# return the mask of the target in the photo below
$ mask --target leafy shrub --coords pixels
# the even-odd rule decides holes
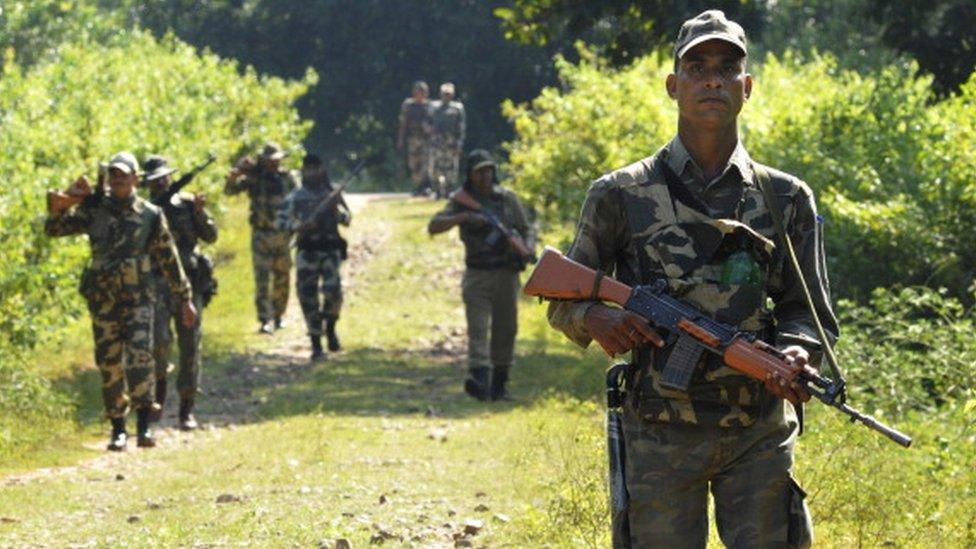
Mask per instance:
[[[917,77],[914,63],[894,63],[864,75],[840,68],[832,56],[811,54],[808,59],[788,53],[781,58],[770,55],[749,67],[758,82],[743,115],[742,136],[751,154],[757,160],[799,175],[816,190],[820,209],[826,219],[827,250],[835,294],[865,300],[874,288],[918,284],[949,287],[953,295],[968,298],[976,259],[970,236],[976,228],[976,162],[970,154],[976,144],[976,80],[971,80],[958,95],[939,103],[929,90],[929,79]],[[614,71],[583,49],[579,65],[556,60],[564,88],[547,88],[529,104],[506,103],[504,111],[514,124],[518,138],[507,145],[516,188],[551,220],[564,223],[576,217],[589,182],[610,170],[652,154],[676,132],[676,111],[662,86],[672,64],[666,54],[649,55],[624,68]]]
[[[220,165],[228,165],[237,154],[254,149],[267,138],[287,144],[301,142],[310,126],[299,119],[293,104],[317,79],[311,71],[300,83],[261,77],[251,70],[195,49],[171,37],[158,40],[140,31],[118,34],[96,43],[84,40],[61,45],[52,56],[25,68],[8,59],[0,83],[0,170],[5,175],[0,181],[0,382],[5,390],[30,397],[8,395],[0,399],[0,415],[23,414],[40,407],[41,395],[51,389],[24,368],[24,353],[82,311],[83,303],[76,291],[78,273],[88,254],[84,239],[48,239],[42,231],[46,189],[63,188],[81,173],[93,178],[97,162],[120,150],[131,150],[141,158],[158,151],[171,157],[178,166],[188,167],[211,151],[218,155]],[[215,191],[222,177],[216,168],[194,183],[193,190]]]

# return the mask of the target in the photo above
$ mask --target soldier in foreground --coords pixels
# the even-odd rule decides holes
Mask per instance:
[[[335,330],[343,301],[340,273],[341,262],[346,258],[346,241],[340,236],[338,226],[342,224],[348,226],[351,220],[351,213],[341,196],[340,191],[331,184],[327,170],[318,155],[310,154],[303,159],[302,186],[288,194],[279,212],[277,226],[280,230],[297,232],[297,292],[311,341],[313,361],[325,359],[321,338],[324,327],[329,351],[337,352],[341,347]]]
[[[514,356],[514,347],[517,330],[517,304],[520,287],[519,274],[526,266],[527,252],[520,253],[507,239],[494,234],[498,227],[491,224],[486,216],[492,216],[508,229],[517,233],[514,237],[523,242],[523,248],[531,249],[533,237],[525,210],[515,194],[498,183],[497,166],[488,151],[476,150],[468,154],[466,177],[460,192],[471,195],[482,211],[461,204],[455,197],[429,221],[428,232],[432,235],[442,233],[458,225],[465,248],[466,269],[461,283],[468,328],[468,361],[469,377],[465,383],[466,393],[479,400],[502,400],[508,398],[507,383]]]
[[[455,87],[453,83],[443,83],[440,88],[440,99],[431,102],[432,130],[430,142],[430,165],[431,179],[434,185],[437,198],[446,198],[451,187],[457,183],[460,157],[465,137],[466,121],[464,106],[460,101],[455,101]]]
[[[228,196],[247,191],[250,201],[250,212],[249,219],[252,229],[251,247],[255,284],[255,302],[258,315],[259,333],[270,334],[281,328],[288,300],[292,261],[289,246],[291,233],[274,228],[277,212],[285,198],[297,185],[292,174],[281,168],[281,162],[285,155],[281,147],[273,143],[267,143],[256,161],[249,157],[243,157],[230,172],[226,180],[225,192]]]
[[[429,160],[432,125],[430,106],[428,99],[429,89],[426,82],[418,81],[413,84],[412,91],[412,96],[404,100],[400,108],[397,142],[398,151],[406,149],[406,161],[414,187],[413,195],[420,195],[427,191],[430,185],[430,167]]]
[[[670,293],[717,320],[754,334],[782,351],[794,369],[807,369],[820,347],[815,323],[784,250],[771,245],[779,240],[770,208],[782,210],[817,312],[830,339],[839,333],[829,298],[820,227],[811,189],[797,178],[752,161],[738,135],[737,116],[752,92],[753,79],[746,71],[746,41],[743,29],[719,11],[707,11],[683,24],[675,46],[675,68],[665,85],[679,112],[677,136],[654,155],[603,177],[591,186],[582,209],[577,235],[567,256],[582,264],[611,274],[628,286],[666,280]],[[621,546],[705,547],[708,532],[707,501],[709,490],[714,497],[717,526],[722,542],[729,547],[807,547],[813,531],[803,493],[791,475],[798,419],[794,406],[811,398],[804,387],[774,374],[761,383],[734,371],[710,352],[698,364],[686,392],[667,388],[661,374],[676,346],[666,346],[641,316],[594,301],[556,301],[549,308],[550,323],[584,348],[594,339],[611,355],[634,351],[627,382],[628,397],[624,403],[626,487],[630,494],[629,539],[616,540]],[[771,188],[776,204],[764,200],[763,188]]]
[[[102,393],[106,415],[111,420],[112,430],[108,450],[123,451],[127,446],[126,415],[130,407],[136,410],[138,447],[154,447],[155,442],[149,429],[150,414],[154,408],[153,312],[151,290],[151,272],[155,265],[169,284],[171,295],[179,303],[183,326],[194,326],[197,321],[197,311],[191,299],[191,288],[183,270],[165,218],[159,208],[136,196],[135,188],[139,180],[139,166],[133,154],[123,152],[114,156],[107,166],[107,182],[111,193],[106,195],[101,183],[94,191],[85,177],[79,177],[65,194],[50,193],[48,199],[50,215],[45,224],[45,232],[51,236],[87,234],[91,248],[91,262],[82,275],[80,289],[87,301],[93,324],[96,362],[102,375]]]
[[[170,326],[175,321],[180,360],[176,386],[180,401],[178,417],[180,429],[186,431],[197,429],[198,424],[192,413],[199,387],[202,341],[202,311],[213,295],[214,281],[210,260],[200,252],[198,241],[213,243],[217,238],[217,229],[213,219],[205,208],[206,196],[181,192],[168,196],[174,170],[165,158],[153,155],[146,160],[144,180],[149,189],[151,199],[163,211],[176,245],[181,262],[193,288],[193,303],[198,313],[197,323],[185,327],[178,316],[178,303],[174,300],[169,287],[158,268],[154,269],[155,313],[154,328],[154,353],[156,368],[156,402],[160,408],[160,417],[167,397],[167,377],[170,353],[173,338]]]

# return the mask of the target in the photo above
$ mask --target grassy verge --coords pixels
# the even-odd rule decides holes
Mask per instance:
[[[596,350],[580,353],[546,326],[543,307],[529,300],[521,303],[519,356],[512,383],[517,402],[498,405],[475,403],[462,394],[464,336],[459,287],[461,252],[455,235],[431,240],[422,229],[437,205],[424,201],[382,201],[357,214],[352,233],[354,258],[341,330],[346,350],[322,364],[308,364],[302,329],[297,323],[271,340],[255,336],[245,240],[223,233],[228,260],[219,272],[223,293],[208,312],[209,381],[201,415],[226,426],[188,435],[166,432],[159,449],[100,458],[82,467],[30,478],[4,487],[0,499],[0,545],[211,545],[306,546],[343,538],[358,546],[380,541],[396,546],[453,546],[457,537],[490,547],[565,546],[602,547],[608,545],[600,375],[606,362]],[[808,490],[817,525],[818,547],[968,547],[976,542],[973,508],[976,503],[976,443],[967,417],[911,417],[898,425],[917,436],[915,447],[907,452],[812,405],[797,457],[797,476]]]

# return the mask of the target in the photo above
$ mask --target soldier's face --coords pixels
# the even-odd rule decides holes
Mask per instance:
[[[427,99],[428,95],[427,91],[421,88],[413,89],[412,95],[414,99],[419,101]]]
[[[264,168],[268,171],[276,171],[280,168],[281,160],[272,158],[264,158],[261,162]]]
[[[150,192],[156,194],[164,192],[168,188],[171,183],[171,176],[167,175],[162,177],[155,179],[150,182]]]
[[[112,195],[118,198],[125,198],[129,196],[133,193],[138,181],[138,176],[135,174],[128,174],[117,168],[110,168],[108,176],[108,182],[110,189]]]
[[[441,95],[441,99],[446,103],[451,101],[454,99],[454,95],[450,93],[446,92],[442,92]]]
[[[668,94],[677,102],[680,117],[683,121],[706,127],[723,127],[734,123],[744,103],[751,94],[752,78],[745,70],[745,58],[740,50],[730,43],[718,39],[707,41],[692,48],[679,60],[676,73],[668,76],[667,83]]]
[[[471,182],[475,190],[482,194],[486,194],[490,192],[492,187],[494,176],[494,168],[490,166],[485,166],[471,172]]]

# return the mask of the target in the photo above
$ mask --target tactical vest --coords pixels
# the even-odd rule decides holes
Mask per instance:
[[[618,276],[628,285],[647,284],[660,278],[667,281],[671,295],[687,302],[713,318],[767,338],[772,319],[766,307],[766,288],[777,258],[774,253],[772,225],[760,188],[746,184],[736,219],[716,219],[677,198],[664,175],[664,162],[660,153],[645,163],[647,181],[627,189],[623,199],[635,254],[640,266],[642,280],[631,280],[630,269],[617,268]],[[774,404],[762,384],[731,369],[716,354],[704,353],[687,392],[664,389],[659,382],[661,371],[672,349],[641,346],[633,354],[639,369],[633,382],[635,403],[642,417],[650,421],[673,422],[726,427],[750,425]],[[743,251],[755,262],[758,278],[745,283],[723,282],[730,257]]]

